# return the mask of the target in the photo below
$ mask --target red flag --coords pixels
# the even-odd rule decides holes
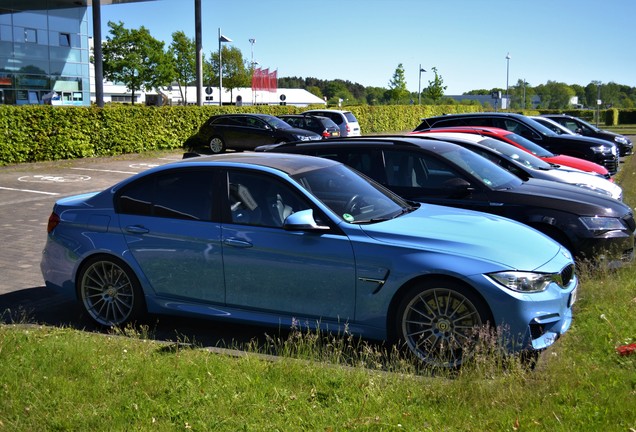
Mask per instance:
[[[269,74],[269,69],[267,68],[268,69],[263,69],[261,72],[261,83],[260,90],[267,91],[269,91],[269,78],[268,80]]]
[[[277,90],[277,70],[276,70],[272,72],[269,77],[270,80],[269,91],[274,92],[278,91]]]
[[[258,90],[259,79],[260,73],[260,68],[256,68],[253,70],[252,81],[252,90],[254,91]]]

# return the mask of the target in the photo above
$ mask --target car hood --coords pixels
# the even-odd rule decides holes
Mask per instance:
[[[612,139],[617,137],[621,137],[625,138],[628,142],[631,142],[631,139],[627,136],[610,131],[606,130],[603,130],[599,129],[599,132],[608,137],[611,137]]]
[[[541,158],[549,162],[559,165],[575,167],[584,171],[600,173],[605,174],[609,174],[606,168],[600,165],[593,162],[567,155],[561,155],[563,154],[550,157]]]
[[[423,204],[416,211],[388,221],[360,226],[367,235],[381,242],[457,255],[473,257],[483,261],[490,261],[508,268],[528,271],[537,269],[554,258],[562,248],[550,238],[520,223],[501,217],[479,212],[429,204]]]
[[[600,176],[579,170],[575,171],[569,169],[557,168],[559,169],[539,170],[535,170],[539,175],[543,175],[544,179],[557,181],[575,185],[607,195],[620,200],[622,197],[622,188],[616,184]]]
[[[526,206],[531,206],[571,213],[580,216],[593,216],[622,217],[631,211],[629,207],[623,203],[608,196],[591,191],[587,191],[578,186],[542,179],[530,179],[509,191],[514,193],[514,198],[511,197],[510,201]]]
[[[593,145],[602,146],[610,146],[615,145],[611,142],[598,138],[589,137],[578,135],[557,135],[550,137],[550,141],[563,142],[570,142],[574,141],[581,144]]]

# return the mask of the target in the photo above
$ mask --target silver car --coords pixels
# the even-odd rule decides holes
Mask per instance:
[[[315,110],[309,110],[302,113],[303,114],[308,114],[327,117],[336,123],[340,129],[340,137],[355,136],[361,136],[361,130],[357,119],[353,113],[349,111],[322,109],[317,109]]]

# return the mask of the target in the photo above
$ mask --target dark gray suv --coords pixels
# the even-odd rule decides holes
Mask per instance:
[[[619,163],[619,158],[617,146],[611,142],[595,138],[570,135],[559,135],[529,117],[513,113],[488,112],[480,113],[452,114],[422,119],[421,123],[414,130],[421,131],[437,128],[456,126],[485,126],[501,128],[515,133],[527,139],[556,154],[563,154],[587,160],[604,166],[612,176],[618,171]]]

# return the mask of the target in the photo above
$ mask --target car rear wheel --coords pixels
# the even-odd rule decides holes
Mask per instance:
[[[428,366],[446,369],[457,369],[472,355],[479,338],[480,330],[488,323],[488,314],[482,300],[459,284],[443,280],[430,286],[416,286],[406,293],[398,308],[396,327],[398,338],[405,343],[409,350]]]
[[[139,283],[136,277],[126,264],[115,258],[100,256],[90,260],[84,265],[79,277],[78,287],[84,308],[91,318],[100,325],[109,326],[120,326],[139,318],[145,311],[145,305]]]
[[[219,137],[214,137],[210,139],[209,146],[210,150],[213,154],[217,154],[222,153],[225,151],[225,144],[223,140]]]

